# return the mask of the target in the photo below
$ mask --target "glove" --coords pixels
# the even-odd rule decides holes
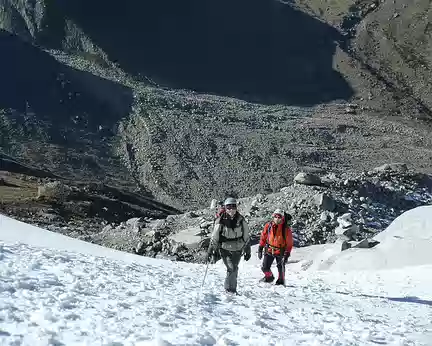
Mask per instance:
[[[284,260],[283,258],[284,262],[284,265],[286,265],[288,261],[289,256],[290,258],[290,253],[288,252],[286,252],[284,256]]]
[[[251,253],[250,252],[246,252],[244,255],[244,260],[247,261],[251,258]]]
[[[258,251],[258,259],[260,259],[261,261],[263,254],[263,247],[261,246],[259,246]]]
[[[207,254],[207,262],[213,264],[214,262],[214,254],[212,250],[209,250]]]
[[[210,264],[215,264],[217,262],[217,258],[216,254],[213,254],[210,259],[210,261],[209,259]]]

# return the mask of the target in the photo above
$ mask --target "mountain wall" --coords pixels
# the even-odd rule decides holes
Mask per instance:
[[[70,179],[103,182],[133,190],[179,209],[198,207],[212,199],[228,195],[241,196],[273,192],[286,185],[299,170],[320,172],[330,168],[335,171],[366,170],[390,161],[404,161],[416,170],[428,172],[431,157],[430,110],[429,1],[383,3],[375,1],[295,1],[288,3],[274,0],[232,1],[131,1],[0,0],[0,136],[0,151],[20,161]]]

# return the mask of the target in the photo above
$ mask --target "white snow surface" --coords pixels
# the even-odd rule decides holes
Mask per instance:
[[[391,269],[423,265],[432,265],[432,206],[422,206],[407,211],[394,220],[386,229],[373,238],[381,243],[371,249],[351,249],[347,251],[340,252],[340,244],[327,244],[322,247],[322,251],[315,253],[315,258],[307,258],[311,269],[339,271]]]
[[[375,270],[348,271],[338,270],[317,271],[314,265],[332,247],[328,245],[296,249],[287,267],[287,287],[258,283],[261,276],[260,265],[254,251],[252,260],[240,264],[238,296],[226,295],[223,291],[224,267],[221,261],[209,268],[204,287],[201,288],[206,267],[202,265],[147,258],[105,248],[31,226],[0,215],[0,345],[108,345],[112,346],[131,345],[373,345],[432,345],[432,261],[420,260],[418,266]],[[405,227],[412,229],[412,225],[430,225],[431,212],[431,208],[411,210],[416,219],[403,219]],[[397,220],[387,234],[405,234],[402,228],[396,226]],[[415,250],[395,244],[400,251],[411,251],[400,256],[415,256]]]

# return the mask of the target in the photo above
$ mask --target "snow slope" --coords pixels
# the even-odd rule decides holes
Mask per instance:
[[[373,238],[381,243],[371,249],[351,249],[347,251],[340,252],[340,245],[327,244],[321,248],[314,257],[310,268],[316,270],[323,270],[340,271],[390,269],[395,269],[414,266],[432,265],[432,206],[422,206],[407,211],[394,220],[385,230]]]
[[[224,269],[221,261],[209,268],[205,287],[200,289],[206,266],[145,258],[108,249],[33,227],[0,215],[0,292],[0,345],[245,345],[432,345],[432,268],[427,266],[413,268],[409,270],[365,271],[356,273],[303,271],[300,262],[289,265],[289,285],[283,287],[256,283],[260,277],[259,261],[255,258],[240,264],[239,287],[240,296],[228,296],[221,292]]]

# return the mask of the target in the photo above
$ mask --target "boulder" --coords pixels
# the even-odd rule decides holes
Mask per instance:
[[[337,222],[338,222],[340,227],[345,228],[349,227],[353,224],[352,217],[351,213],[346,213],[341,216],[337,218]]]
[[[321,181],[320,177],[311,173],[302,172],[298,173],[294,179],[294,182],[299,184],[308,185],[321,185]]]
[[[345,240],[346,241],[342,241],[341,246],[341,251],[344,251],[350,248],[351,248],[351,244],[350,242]]]
[[[408,168],[406,164],[404,163],[387,163],[389,164],[384,164],[378,167],[375,167],[374,170],[376,172],[384,172],[388,171],[401,172],[407,172],[408,170]]]
[[[59,181],[55,181],[53,182],[49,182],[43,185],[39,186],[38,185],[38,189],[37,198],[39,199],[43,198],[48,199],[52,199],[57,200],[63,202],[68,196],[70,192],[70,190],[66,185]]]
[[[144,222],[138,217],[134,217],[136,218],[132,218],[126,221],[126,226],[132,231],[136,233],[140,232],[141,228],[143,228],[144,224]]]
[[[355,248],[367,249],[372,248],[378,244],[379,244],[379,242],[365,238],[359,241],[348,241],[346,240],[342,241],[341,246],[341,251],[344,251],[348,249]]]
[[[199,216],[196,212],[192,211],[188,212],[185,214],[186,219],[187,218],[195,218]]]
[[[251,205],[251,209],[257,210],[258,209],[258,205],[260,202],[259,203],[258,199],[254,199],[253,201],[252,199]]]
[[[339,239],[348,241],[353,240],[354,240],[356,236],[359,231],[359,226],[354,223],[351,218],[351,214],[350,213],[346,213],[336,219],[339,224],[337,228],[336,226],[335,233]]]
[[[362,239],[362,240],[354,242],[355,241],[351,242],[351,247],[354,248],[369,248],[371,247],[368,239]]]
[[[163,245],[161,241],[157,241],[157,242],[153,244],[152,249],[155,253],[157,253],[161,251],[162,251],[163,247]]]
[[[186,229],[173,234],[169,236],[169,239],[173,240],[175,242],[184,244],[187,248],[192,249],[197,248],[202,239],[201,236],[195,235],[201,230],[197,227],[190,227]]]
[[[166,220],[160,219],[159,220],[153,221],[152,220],[151,227],[152,229],[156,231],[157,230],[161,230],[165,228],[166,224]]]
[[[319,193],[313,197],[313,201],[315,205],[316,205],[321,209],[327,211],[332,211],[335,209],[336,205],[335,200],[330,196],[326,193]]]

